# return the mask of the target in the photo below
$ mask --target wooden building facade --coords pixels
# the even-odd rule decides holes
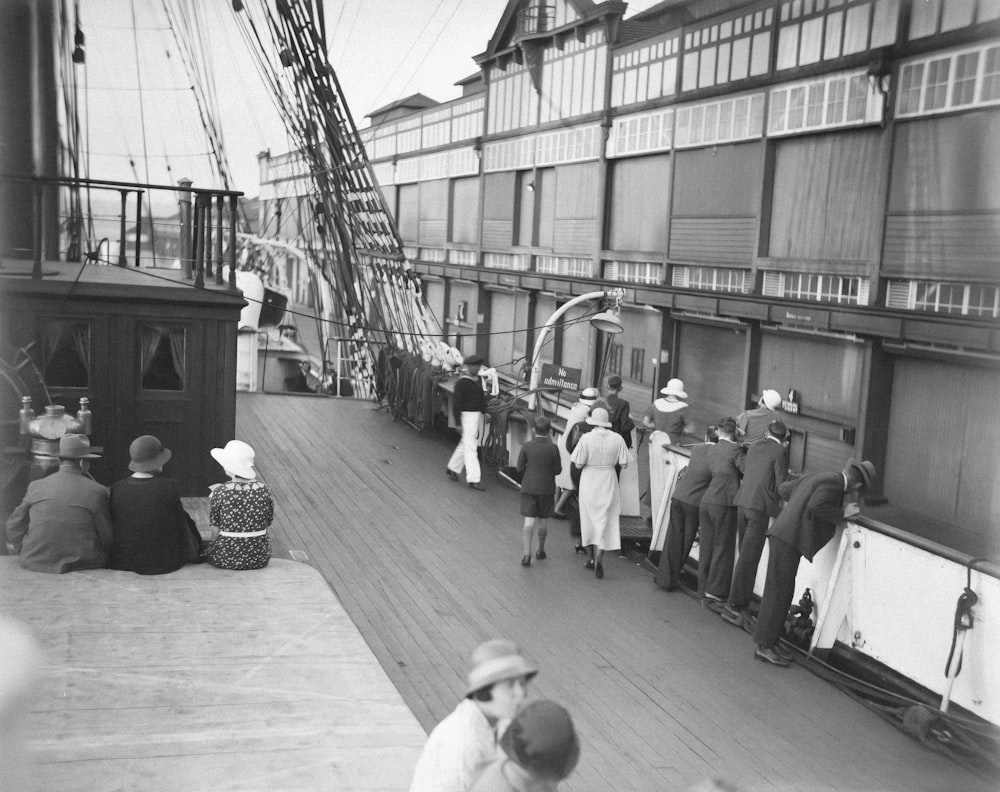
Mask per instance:
[[[623,2],[510,0],[460,99],[403,113],[374,114],[362,137],[428,300],[451,342],[515,376],[523,372],[538,330],[557,307],[578,294],[624,286],[623,333],[606,341],[584,323],[567,325],[542,352],[543,361],[581,368],[586,382],[603,372],[620,374],[635,412],[641,412],[668,376],[685,380],[696,430],[754,404],[764,387],[798,394],[785,419],[792,431],[792,467],[805,472],[838,468],[849,455],[870,458],[879,466],[879,486],[902,527],[935,524],[936,539],[964,548],[996,551],[1000,518],[1000,430],[991,415],[1000,385],[1000,1],[987,0],[766,0],[727,3],[669,0],[630,17]],[[593,310],[585,304],[566,316],[570,322]]]

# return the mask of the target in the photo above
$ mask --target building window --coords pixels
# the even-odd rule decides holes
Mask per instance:
[[[899,11],[899,0],[852,0],[836,2],[789,0],[781,4],[778,40],[777,70],[786,70],[893,44],[896,38],[896,23]]]
[[[623,345],[612,343],[610,349],[608,363],[608,372],[621,376],[622,371]]]
[[[901,307],[924,312],[950,314],[982,318],[1000,318],[1000,287],[993,285],[914,281],[892,281],[889,286],[887,302],[889,307]]]
[[[44,362],[43,373],[46,384],[50,386],[87,388],[89,384],[91,345],[89,324],[83,322],[54,321],[47,324],[44,331],[43,346]]]
[[[770,52],[771,34],[769,29],[773,18],[773,9],[769,8],[763,11],[748,13],[719,22],[713,22],[702,28],[685,32],[681,91],[688,91],[708,87],[767,73]]]
[[[629,379],[639,383],[644,383],[644,364],[646,357],[646,350],[639,348],[632,348],[631,353]]]
[[[140,334],[141,342],[141,390],[160,390],[179,391],[184,389],[186,333],[183,327],[163,325],[142,325]]]
[[[900,72],[900,88],[897,106],[897,117],[946,112],[953,108],[993,105],[1000,101],[1000,46],[994,45],[936,55],[904,63]]]

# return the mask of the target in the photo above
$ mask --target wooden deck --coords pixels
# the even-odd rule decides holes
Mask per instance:
[[[517,493],[487,475],[485,494],[447,480],[444,469],[453,444],[448,438],[419,433],[361,401],[242,393],[238,400],[237,436],[256,446],[260,470],[274,492],[278,509],[273,531],[277,546],[312,565],[324,576],[420,724],[428,730],[454,707],[461,693],[467,655],[480,640],[502,636],[517,640],[542,669],[532,687],[534,694],[561,701],[571,710],[584,743],[579,769],[562,787],[568,790],[683,790],[709,776],[722,776],[746,790],[928,790],[973,792],[998,788],[923,747],[804,668],[777,669],[753,660],[751,640],[685,595],[656,589],[650,571],[625,557],[606,559],[606,579],[597,582],[574,553],[566,522],[552,523],[547,560],[522,568]]]
[[[353,790],[377,792],[406,788],[425,735],[321,577],[305,565],[282,559],[254,572],[225,572],[206,565],[189,566],[169,575],[149,577],[107,569],[53,576],[22,570],[11,556],[0,558],[0,611],[27,624],[39,640],[46,660],[30,711],[17,731],[29,756],[28,786],[4,787],[7,772],[0,766],[0,788],[5,792],[99,792],[106,791],[193,792],[204,790]],[[0,735],[7,736],[8,715],[4,713]],[[0,645],[0,676],[4,670]]]

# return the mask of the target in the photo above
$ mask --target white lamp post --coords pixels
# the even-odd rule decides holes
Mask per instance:
[[[614,307],[591,317],[590,324],[598,330],[614,334],[622,332],[623,328],[618,317],[621,302],[626,292],[621,287],[604,291],[596,291],[583,294],[573,298],[558,308],[548,319],[540,331],[535,343],[531,360],[531,374],[529,386],[530,395],[528,401],[528,408],[534,410],[537,403],[535,391],[539,384],[541,365],[540,356],[548,334],[552,327],[569,309],[586,301],[604,298],[614,301]]]

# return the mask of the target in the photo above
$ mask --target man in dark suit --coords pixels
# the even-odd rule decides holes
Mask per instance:
[[[737,531],[739,538],[739,551],[729,595],[729,601],[720,614],[726,621],[741,627],[745,620],[743,612],[750,601],[770,519],[778,516],[782,504],[777,489],[787,478],[788,452],[784,442],[787,431],[782,421],[773,421],[768,427],[765,438],[752,444],[747,451],[743,479],[735,501],[737,508]]]
[[[556,488],[555,479],[561,471],[561,458],[559,450],[550,439],[551,426],[549,420],[543,416],[535,419],[533,427],[534,438],[521,446],[516,468],[519,477],[521,493],[520,513],[524,518],[522,533],[523,556],[521,562],[523,566],[530,566],[532,542],[537,522],[538,549],[534,556],[540,560],[546,559],[545,546],[548,519],[553,513]]]
[[[795,590],[795,578],[802,556],[811,562],[815,553],[831,540],[840,521],[858,513],[859,507],[850,496],[860,491],[870,491],[876,470],[871,462],[849,459],[842,472],[807,475],[779,486],[779,495],[788,502],[767,533],[769,540],[769,560],[762,601],[754,636],[756,658],[778,666],[788,666],[790,658],[777,646]]]
[[[732,576],[736,545],[736,515],[735,498],[739,488],[745,461],[745,450],[735,441],[736,423],[732,417],[726,417],[718,423],[719,442],[709,452],[709,465],[712,477],[703,495],[699,509],[700,534],[698,583],[703,605],[720,611],[728,596]]]
[[[664,548],[655,578],[655,583],[669,591],[676,591],[682,566],[689,555],[699,528],[699,510],[701,499],[711,479],[709,464],[709,453],[718,439],[716,427],[710,425],[706,431],[705,442],[692,448],[688,464],[681,472],[674,487],[670,506],[669,525]]]

